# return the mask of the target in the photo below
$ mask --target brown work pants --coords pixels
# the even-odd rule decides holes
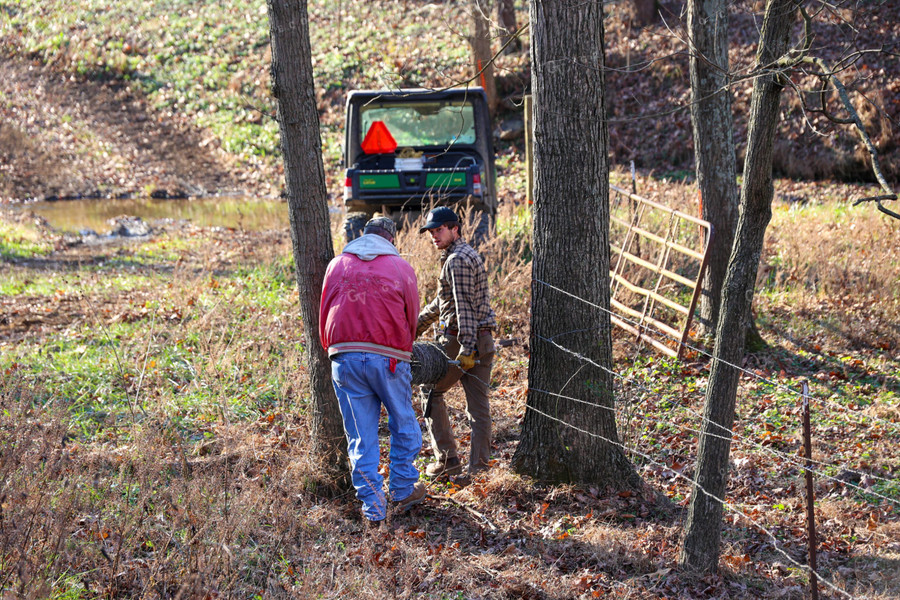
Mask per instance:
[[[425,420],[435,457],[438,461],[444,461],[449,458],[458,457],[456,441],[453,434],[444,395],[457,381],[461,382],[465,394],[466,404],[466,413],[471,428],[469,466],[469,472],[476,472],[488,467],[491,447],[491,422],[489,400],[490,380],[495,349],[493,337],[489,331],[478,331],[476,359],[479,363],[466,372],[455,366],[450,366],[447,373],[434,387],[431,397],[431,416]],[[460,347],[457,337],[452,335],[443,335],[439,341],[449,359],[455,359],[459,352]],[[423,394],[423,409],[427,401],[427,394]]]

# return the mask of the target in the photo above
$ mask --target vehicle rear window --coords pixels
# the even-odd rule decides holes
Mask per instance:
[[[476,140],[473,105],[462,102],[423,102],[405,104],[381,105],[374,103],[360,107],[361,127],[361,134],[363,137],[375,121],[383,121],[399,147],[412,146],[437,146],[444,147],[456,144],[474,144]]]

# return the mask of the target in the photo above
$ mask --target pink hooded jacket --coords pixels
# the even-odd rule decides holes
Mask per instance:
[[[331,261],[326,271],[321,298],[319,333],[322,344],[330,356],[343,352],[371,352],[403,361],[410,361],[419,310],[417,280],[414,270],[399,254],[391,242],[375,234],[366,234],[347,244],[342,253]]]

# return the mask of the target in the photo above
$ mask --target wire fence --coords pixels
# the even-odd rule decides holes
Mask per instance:
[[[807,572],[812,572],[809,566],[801,563],[792,557],[783,547],[784,543],[779,541],[778,537],[764,525],[742,510],[737,505],[717,496],[679,472],[675,471],[676,476],[692,483],[696,489],[723,505],[724,508],[741,516],[771,539],[773,548],[795,567]],[[594,438],[599,439],[611,445],[618,447],[627,453],[637,455],[651,463],[659,466],[666,467],[666,465],[655,460],[649,455],[628,447],[616,440],[591,432],[552,416],[532,406],[527,406],[527,409],[549,419]],[[816,572],[817,577],[829,588],[847,598],[855,597],[837,587],[831,580]],[[542,390],[531,390],[541,394]],[[572,400],[576,398],[566,398]]]
[[[698,426],[670,419],[665,420],[653,418],[648,411],[641,411],[638,418],[652,424],[675,427],[698,438],[705,435],[733,442],[755,455],[795,467],[800,472],[809,472],[822,479],[883,502],[893,507],[900,507],[900,500],[848,480],[847,475],[879,481],[891,486],[900,486],[900,480],[854,469],[848,464],[816,459],[776,449],[758,440],[713,422],[704,415],[691,408],[691,398],[702,404],[705,399],[705,391],[700,387],[685,393],[680,408],[698,422]],[[787,549],[793,543],[803,542],[796,536],[781,539],[771,529],[748,513],[742,504],[718,497],[683,473],[687,468],[675,468],[632,445],[591,432],[549,414],[526,402],[525,408],[545,418],[620,448],[626,453],[661,469],[675,478],[691,484],[692,488],[718,502],[727,510],[745,520],[769,539],[773,549],[795,567],[808,573],[834,592],[844,597],[853,598],[851,594],[841,589],[821,572],[821,567],[815,570],[791,556]],[[802,390],[747,368],[718,358],[708,351],[646,323],[636,323],[627,316],[587,300],[549,283],[535,279],[535,283],[604,312],[613,317],[640,327],[646,336],[656,336],[658,343],[673,342],[709,360],[710,365],[719,362],[736,370],[743,379],[766,385],[788,396],[802,397]],[[631,390],[631,403],[644,403],[654,399],[667,400],[636,378],[606,367],[553,339],[537,336],[539,340],[558,350],[600,369],[613,377],[617,387],[617,406],[610,406],[546,390],[530,388],[529,393],[546,395],[585,405],[592,409],[612,411],[615,419],[622,406],[621,397]],[[828,398],[817,398],[822,404],[839,411],[856,424],[869,426],[875,421],[886,427],[897,427],[896,423],[871,415],[861,415],[845,405]],[[697,427],[709,426],[711,430],[705,432]]]
[[[696,426],[670,419],[655,419],[646,411],[641,411],[638,417],[653,424],[671,426],[698,437],[706,435],[737,443],[749,452],[772,461],[781,461],[803,472],[810,471],[813,475],[883,502],[893,507],[900,507],[899,500],[834,475],[835,471],[896,486],[900,483],[895,479],[853,469],[849,465],[804,457],[797,454],[778,450],[750,437],[715,423],[690,407],[691,402],[685,401],[679,406],[702,426],[710,425],[712,431],[705,432]],[[684,474],[685,468],[676,469],[632,445],[591,432],[549,414],[526,402],[526,409],[562,425],[620,448],[627,453],[661,469],[692,485],[694,489],[708,496],[767,536],[774,550],[795,567],[815,576],[822,584],[843,597],[854,598],[822,573],[821,567],[814,571],[790,555],[786,548],[792,543],[803,542],[797,537],[781,539],[768,527],[752,516],[738,503],[716,496]],[[602,370],[612,376],[618,387],[618,398],[628,389],[636,390],[631,402],[646,402],[654,398],[665,400],[659,392],[655,392],[636,378],[599,364],[575,350],[566,347],[552,339],[536,336],[543,342],[556,349]],[[791,396],[802,397],[803,391],[739,365],[721,361],[739,372],[745,379],[764,384]],[[585,405],[592,409],[611,411],[615,414],[622,407],[609,406],[547,390],[530,388],[528,393],[546,395]],[[586,300],[544,281],[533,280],[539,284],[627,322],[628,317]],[[681,340],[673,340],[714,363],[721,360],[703,349]],[[823,403],[849,417],[862,416],[839,402],[826,399]],[[671,335],[642,323],[645,334],[672,339]],[[879,420],[883,426],[897,427],[896,423],[866,414],[867,425]],[[699,388],[685,394],[701,402],[705,399],[705,392]]]
[[[695,345],[685,342],[683,347],[707,358],[712,362],[719,362],[738,371],[743,375],[761,382],[792,395],[799,396],[802,392],[799,388],[795,388],[762,375],[744,367],[716,357],[711,353]],[[551,284],[540,280],[533,280],[537,283],[581,302],[590,307],[600,310],[634,325],[638,323],[599,305],[589,301]],[[827,398],[818,398],[823,403],[845,412],[849,416],[854,416],[853,412],[846,406]],[[666,338],[676,343],[681,343],[679,340],[661,330],[645,326],[647,333]],[[873,420],[882,424],[890,426],[896,426],[894,422],[872,415],[866,415],[867,422],[858,424],[870,425]]]
[[[702,424],[710,424],[714,427],[720,429],[721,433],[705,433],[701,430],[670,420],[665,421],[657,419],[652,419],[645,414],[644,418],[659,424],[673,425],[691,433],[708,436],[729,441],[736,441],[746,446],[750,446],[803,469],[807,468],[805,464],[806,459],[799,460],[794,454],[778,451],[748,437],[737,434],[733,429],[729,429],[711,421],[701,414],[686,408],[687,411],[700,420]],[[832,476],[825,471],[812,469],[813,474],[879,498],[900,507],[900,500],[895,499]],[[610,374],[614,377],[625,380],[624,376],[599,364],[584,356],[560,345],[551,340],[540,337],[541,340],[549,343],[557,348]],[[813,460],[812,462],[822,467],[829,467],[869,477],[891,483],[900,483],[896,479],[882,478],[866,473],[854,471],[843,465]],[[558,395],[561,398],[584,404],[594,408],[616,412],[615,408],[579,399]],[[648,395],[656,395],[652,391],[634,380],[628,380],[628,383],[637,386]],[[545,391],[541,393],[551,393]]]

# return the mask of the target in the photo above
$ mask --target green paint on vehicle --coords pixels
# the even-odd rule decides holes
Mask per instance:
[[[360,176],[359,181],[360,188],[365,189],[383,189],[400,188],[399,176],[395,174],[368,174]]]
[[[459,172],[455,172],[453,173],[429,173],[426,177],[426,186],[430,188],[437,187],[461,187],[466,185],[466,178],[465,173]]]

